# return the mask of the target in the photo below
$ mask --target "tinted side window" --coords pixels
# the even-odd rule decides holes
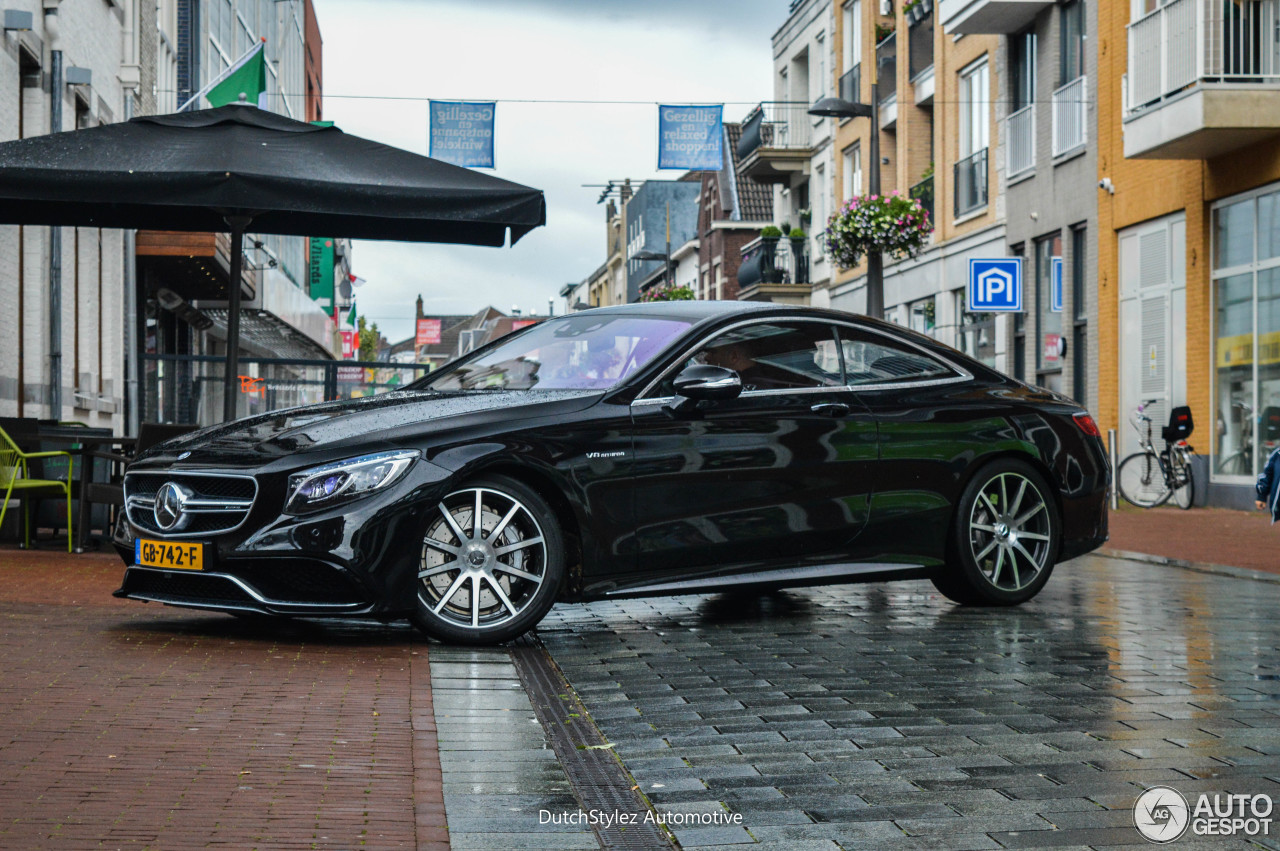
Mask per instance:
[[[718,335],[699,348],[697,352],[668,373],[653,395],[673,396],[672,382],[681,369],[694,364],[709,364],[736,370],[742,378],[744,391],[815,388],[842,385],[839,356],[832,327],[823,323],[760,323],[737,327]]]
[[[850,386],[930,380],[956,376],[955,371],[922,351],[881,336],[842,328],[840,334],[845,363],[846,381]]]

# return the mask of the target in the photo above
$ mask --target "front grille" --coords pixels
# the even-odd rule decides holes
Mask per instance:
[[[241,607],[256,605],[253,598],[233,582],[222,576],[179,573],[163,573],[146,570],[131,570],[126,573],[125,594],[155,599],[162,602],[197,604],[216,606]]]
[[[356,582],[340,569],[322,562],[305,559],[271,558],[228,569],[270,600],[304,603],[353,604],[363,602],[365,597]]]
[[[129,472],[123,480],[126,512],[130,523],[148,533],[169,538],[208,536],[232,530],[242,524],[250,512],[257,490],[257,482],[253,477],[239,474],[179,472]],[[156,521],[154,510],[155,495],[163,485],[170,482],[181,486],[192,492],[181,528],[164,531]]]

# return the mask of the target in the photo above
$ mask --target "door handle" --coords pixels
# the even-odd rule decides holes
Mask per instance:
[[[811,410],[813,413],[832,417],[842,417],[848,415],[850,411],[850,407],[846,404],[838,402],[825,402],[812,405]]]

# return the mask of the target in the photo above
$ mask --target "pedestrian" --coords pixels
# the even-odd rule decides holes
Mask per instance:
[[[1280,517],[1280,448],[1276,448],[1269,457],[1262,472],[1258,477],[1256,485],[1257,498],[1255,504],[1258,509],[1269,509],[1273,525]]]

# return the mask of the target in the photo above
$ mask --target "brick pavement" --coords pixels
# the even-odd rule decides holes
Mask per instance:
[[[0,849],[115,847],[176,848],[448,848],[426,644],[406,627],[268,624],[112,599],[122,568],[116,557],[0,549]]]
[[[674,828],[685,851],[888,849],[1147,848],[1131,822],[1134,799],[1147,786],[1163,782],[1189,796],[1199,792],[1280,794],[1280,585],[1090,556],[1060,567],[1037,599],[1013,609],[962,609],[944,600],[925,582],[804,589],[763,596],[691,596],[556,608],[538,632],[596,722],[659,812],[743,814],[742,826]],[[1187,836],[1176,847],[1247,847],[1243,839],[1200,839]],[[1275,830],[1256,847],[1280,848]]]
[[[1273,526],[1265,512],[1245,512],[1226,509],[1200,508],[1185,511],[1174,506],[1143,510],[1122,502],[1120,510],[1111,512],[1109,550],[1144,553],[1198,563],[1224,565],[1280,573],[1280,523]]]

